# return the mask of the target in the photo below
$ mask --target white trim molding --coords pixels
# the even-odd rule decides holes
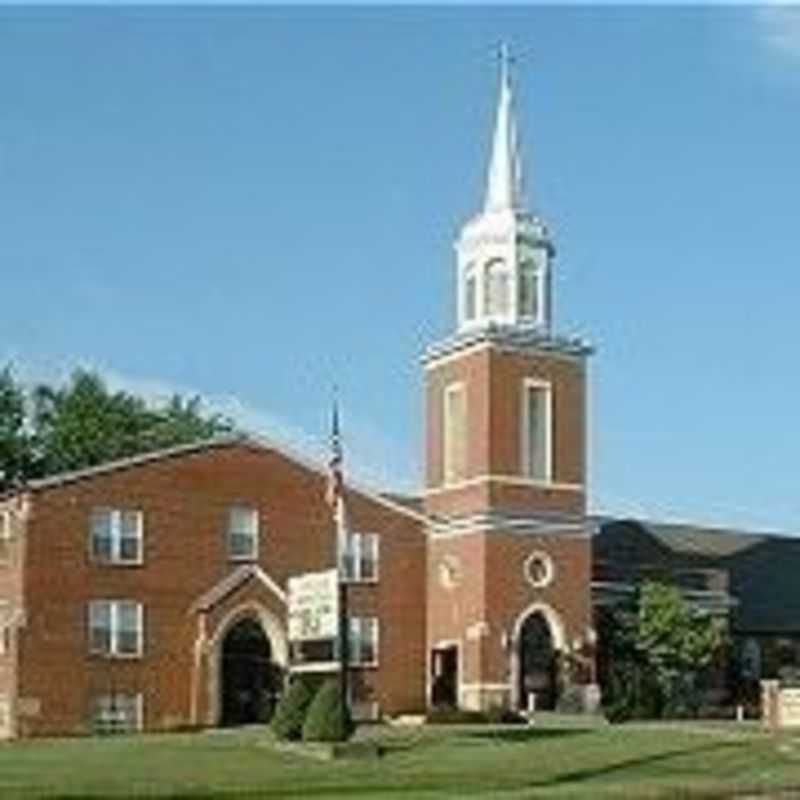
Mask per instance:
[[[442,434],[441,438],[442,456],[442,481],[445,486],[457,484],[465,472],[467,467],[468,416],[469,412],[466,385],[464,381],[453,381],[444,387],[442,395]],[[461,415],[460,424],[456,425],[452,405],[452,398],[461,395]]]
[[[520,472],[523,477],[533,481],[539,481],[549,485],[553,484],[554,464],[554,453],[553,442],[554,438],[553,387],[551,382],[535,378],[525,377],[522,382],[521,393],[520,438]],[[532,456],[530,448],[531,433],[530,398],[532,393],[544,393],[544,399],[543,407],[545,420],[538,425],[544,436],[544,475],[534,475],[536,462],[536,458]]]
[[[244,619],[249,618],[257,620],[270,644],[270,658],[273,663],[285,670],[289,663],[289,648],[288,639],[284,626],[276,616],[261,604],[249,601],[235,607],[225,615],[216,627],[214,634],[203,645],[207,660],[207,683],[208,701],[207,724],[214,726],[219,725],[221,709],[221,672],[222,648],[225,637],[234,626]]]
[[[484,474],[450,484],[443,484],[439,486],[425,489],[426,497],[468,488],[485,483],[497,483],[554,491],[585,492],[585,485],[581,483],[575,483],[540,480],[518,475]]]
[[[209,610],[215,605],[223,600],[251,578],[256,579],[283,604],[287,604],[287,594],[259,565],[250,563],[239,567],[230,573],[213,587],[200,596],[190,607],[190,613]]]
[[[510,679],[512,708],[519,708],[521,700],[519,695],[520,673],[520,634],[525,621],[533,614],[540,613],[549,626],[554,650],[562,652],[566,651],[566,638],[565,629],[560,616],[550,604],[535,602],[527,607],[516,619],[513,627],[510,645]]]

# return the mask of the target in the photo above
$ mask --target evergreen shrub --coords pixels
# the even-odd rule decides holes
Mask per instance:
[[[271,723],[271,727],[277,739],[289,741],[299,740],[302,736],[303,726],[309,708],[314,698],[314,687],[310,681],[301,676],[294,679],[289,688],[282,696],[276,706]]]
[[[313,699],[306,715],[302,728],[302,740],[309,742],[340,742],[349,739],[352,735],[355,728],[348,709],[342,707],[339,680],[329,680],[322,684]]]

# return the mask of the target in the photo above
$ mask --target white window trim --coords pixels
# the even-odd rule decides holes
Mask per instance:
[[[520,427],[520,439],[521,471],[523,476],[549,484],[553,482],[553,398],[552,383],[541,379],[525,378],[522,384],[521,400],[522,410],[522,423]],[[529,449],[530,433],[529,392],[533,389],[546,391],[545,411],[546,417],[544,426],[545,438],[545,474],[541,476],[533,476]]]
[[[88,623],[89,653],[93,655],[116,659],[137,659],[142,657],[143,653],[144,631],[144,605],[140,602],[128,599],[100,599],[90,601],[88,605]],[[135,604],[137,611],[137,639],[135,652],[120,652],[119,647],[119,608],[121,604]],[[110,611],[110,639],[108,651],[100,649],[94,647],[92,641],[92,608],[101,604],[108,604]]]
[[[226,541],[227,553],[229,561],[238,562],[252,562],[258,560],[260,551],[261,527],[260,513],[258,507],[244,503],[238,503],[229,507],[227,517]],[[232,552],[232,535],[234,532],[232,528],[233,515],[235,511],[243,511],[251,513],[255,521],[255,532],[252,538],[252,546],[251,551],[247,554],[236,554]]]
[[[536,550],[529,555],[525,560],[523,566],[523,572],[525,580],[534,588],[538,589],[547,587],[552,583],[555,577],[555,565],[551,556],[543,550]],[[543,577],[538,580],[534,579],[530,572],[532,564],[534,560],[538,560],[542,562],[545,568],[545,573]]]
[[[99,734],[96,710],[96,706],[106,702],[110,704],[112,697],[119,697],[132,698],[134,701],[135,715],[134,724],[130,731],[105,731],[108,733],[137,733],[143,731],[144,711],[144,698],[142,692],[132,693],[122,691],[114,694],[106,693],[94,696],[92,699],[93,704],[92,711],[92,729]]]
[[[515,298],[517,314],[519,319],[529,321],[537,326],[542,326],[545,322],[546,290],[545,270],[535,259],[527,259],[519,264]],[[534,294],[535,313],[531,314],[520,306],[520,284],[525,279],[525,272],[529,272],[533,280],[531,289]]]
[[[465,474],[454,474],[452,461],[453,447],[449,440],[450,418],[449,410],[451,406],[450,398],[459,392],[463,393],[463,403],[464,427],[467,427],[468,412],[466,386],[462,380],[446,384],[442,397],[442,484],[448,486],[463,480],[466,473],[466,463],[461,464],[461,471]],[[462,455],[465,463],[466,461],[466,452]],[[465,447],[464,442],[460,446]]]
[[[510,266],[505,256],[497,254],[487,258],[483,264],[481,277],[483,284],[483,304],[480,310],[480,316],[484,321],[509,322],[513,320],[516,303],[515,293],[517,289],[515,271]],[[497,267],[497,274],[503,274],[506,283],[505,310],[498,310],[490,308],[494,299],[493,292],[490,282],[494,267]]]
[[[353,532],[348,535],[347,540],[348,555],[350,556],[350,563],[353,565],[352,574],[345,574],[344,580],[348,583],[375,584],[379,583],[380,573],[380,538],[379,534],[372,532]],[[375,542],[375,572],[374,576],[366,577],[361,574],[361,556],[363,544],[366,537],[371,537],[371,540]]]
[[[11,549],[12,533],[12,511],[8,509],[0,511],[0,544],[0,565],[6,565],[10,563],[12,559]]]
[[[378,667],[380,660],[380,619],[376,616],[350,616],[350,625],[348,646],[349,665],[353,667]],[[356,660],[355,648],[352,647],[354,637],[353,632],[354,622],[359,626],[359,640],[361,636],[361,626],[366,622],[373,623],[373,627],[375,634],[373,650],[374,656],[373,660],[369,661]]]
[[[144,562],[144,513],[139,509],[99,506],[92,509],[90,516],[89,546],[91,559],[94,563],[117,566],[141,566]],[[92,517],[99,512],[108,512],[110,516],[111,544],[111,555],[108,560],[96,554],[94,548],[94,533]],[[122,516],[129,513],[135,514],[137,522],[136,537],[138,544],[138,553],[136,558],[123,558],[122,553],[122,524]]]

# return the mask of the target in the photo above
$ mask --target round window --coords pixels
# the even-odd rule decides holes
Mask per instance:
[[[524,574],[529,583],[536,588],[541,588],[547,586],[552,582],[554,575],[554,565],[550,556],[543,552],[538,551],[531,554],[526,560],[524,566]]]

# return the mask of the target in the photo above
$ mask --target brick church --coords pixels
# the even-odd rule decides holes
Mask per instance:
[[[692,600],[734,620],[739,606],[726,550],[669,558],[670,538],[639,523],[612,523],[586,517],[586,426],[587,342],[554,332],[552,274],[555,249],[546,225],[525,203],[510,80],[503,67],[484,206],[462,229],[457,242],[457,323],[452,336],[429,347],[422,358],[426,398],[425,487],[417,498],[383,493],[346,483],[349,540],[346,563],[349,596],[350,678],[353,709],[363,719],[417,712],[436,704],[469,708],[553,706],[564,685],[577,686],[588,708],[597,703],[593,609],[634,585],[654,560],[678,579],[694,576],[685,589]],[[290,577],[331,567],[336,563],[335,529],[325,497],[327,468],[263,439],[233,437],[164,450],[34,482],[0,500],[0,737],[217,726],[258,721],[293,672],[337,672],[338,662],[297,662],[287,632],[287,585]],[[752,651],[779,639],[799,656],[800,602],[789,589],[789,623],[757,631],[762,612],[741,629]],[[762,546],[728,533],[749,552]],[[744,588],[758,595],[758,557],[756,574]],[[695,529],[696,542],[722,536]]]

